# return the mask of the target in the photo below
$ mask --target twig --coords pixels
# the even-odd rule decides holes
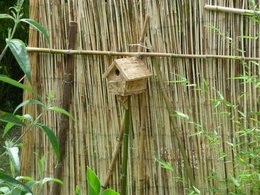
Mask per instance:
[[[149,18],[149,16],[146,16],[143,28],[141,34],[141,36],[139,42],[138,52],[141,52],[142,51],[142,47],[140,46],[144,45],[144,41],[145,35],[147,29]]]
[[[109,181],[110,178],[112,174],[112,172],[115,166],[116,162],[116,161],[118,158],[118,157],[122,143],[122,141],[124,130],[125,116],[124,116],[121,122],[119,137],[118,136],[116,147],[113,153],[112,159],[107,173],[106,177],[102,186],[103,188],[107,188]]]
[[[24,76],[18,81],[20,83],[21,82],[25,79],[26,75],[22,75]]]

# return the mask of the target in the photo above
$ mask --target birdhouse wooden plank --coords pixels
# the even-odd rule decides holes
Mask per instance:
[[[152,76],[151,72],[150,71],[145,65],[143,61],[135,57],[130,57],[132,58],[125,58],[117,59],[111,64],[103,75],[103,78],[106,78],[108,82],[108,91],[116,95],[127,96],[141,93],[145,91],[147,86],[147,82],[148,78]]]

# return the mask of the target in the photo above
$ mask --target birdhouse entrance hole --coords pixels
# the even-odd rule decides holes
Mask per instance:
[[[120,72],[117,68],[115,71],[115,75],[118,76],[120,75]]]

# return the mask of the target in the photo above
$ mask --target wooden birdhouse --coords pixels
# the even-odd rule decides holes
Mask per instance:
[[[148,77],[152,76],[151,72],[149,70],[145,65],[143,61],[135,57],[130,57],[132,58],[127,58],[117,59],[111,64],[103,75],[103,78],[107,78],[108,84],[108,91],[116,95],[125,96],[127,96],[137,94],[144,92],[146,89]]]

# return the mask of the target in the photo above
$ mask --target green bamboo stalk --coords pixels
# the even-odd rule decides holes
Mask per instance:
[[[128,152],[128,140],[130,124],[131,105],[130,101],[131,97],[132,96],[129,96],[127,97],[128,105],[126,109],[125,107],[125,121],[123,141],[123,160],[121,176],[121,195],[126,195],[127,193],[127,170]]]

